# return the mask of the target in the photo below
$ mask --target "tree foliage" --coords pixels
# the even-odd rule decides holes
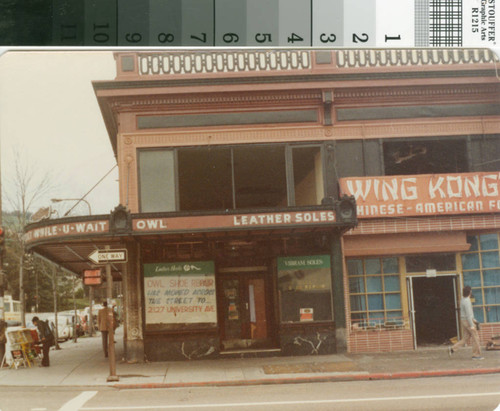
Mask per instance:
[[[16,299],[20,299],[20,274],[21,262],[23,266],[23,282],[26,307],[26,311],[36,310],[40,312],[49,312],[54,311],[54,305],[53,290],[56,289],[58,311],[72,308],[73,290],[73,279],[59,270],[56,274],[56,280],[54,285],[54,271],[56,267],[44,260],[26,254],[25,246],[23,238],[24,228],[29,222],[34,208],[38,202],[48,196],[55,187],[51,173],[40,171],[35,165],[28,162],[19,150],[14,150],[14,167],[5,179],[3,197],[6,205],[10,211],[2,213],[2,220],[6,233],[5,244],[6,242],[5,252],[3,260],[4,270],[7,276],[8,287],[7,291]]]

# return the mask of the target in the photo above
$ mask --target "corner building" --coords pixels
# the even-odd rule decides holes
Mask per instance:
[[[500,142],[500,85],[496,72],[497,58],[487,50],[351,50],[332,51],[294,50],[228,50],[222,51],[116,52],[117,75],[114,81],[95,81],[93,85],[119,166],[120,204],[110,215],[41,221],[25,228],[28,247],[75,273],[94,266],[84,257],[105,245],[129,250],[127,264],[113,264],[113,277],[123,283],[125,314],[125,352],[129,361],[209,358],[230,355],[308,355],[338,352],[369,352],[409,350],[430,344],[440,344],[459,334],[458,303],[462,285],[473,286],[475,316],[483,323],[480,334],[483,341],[500,332]]]

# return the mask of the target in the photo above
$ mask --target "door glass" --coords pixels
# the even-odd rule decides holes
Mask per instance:
[[[255,299],[254,292],[254,288],[253,284],[250,284],[249,287],[249,302],[250,318],[250,322],[255,323],[256,321]]]
[[[223,281],[223,289],[225,301],[223,306],[225,310],[224,315],[225,319],[224,323],[225,339],[236,339],[240,338],[241,332],[241,317],[240,300],[239,283],[238,279],[228,279]]]
[[[248,279],[249,301],[250,333],[250,338],[253,340],[262,340],[268,338],[267,327],[267,322],[265,292],[265,283],[264,279],[258,278],[251,279]]]

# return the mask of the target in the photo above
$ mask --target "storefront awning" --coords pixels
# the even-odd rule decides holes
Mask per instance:
[[[469,250],[470,246],[467,242],[465,232],[434,232],[430,233],[410,233],[379,235],[344,236],[344,255],[349,257],[358,256],[376,256],[387,255],[410,254],[451,252],[460,252]]]
[[[124,248],[127,241],[147,239],[167,239],[181,242],[195,238],[203,240],[214,238],[221,238],[279,235],[335,231],[344,231],[356,225],[355,204],[351,203],[353,213],[346,213],[346,202],[342,208],[336,209],[334,204],[299,208],[270,209],[249,210],[238,212],[231,211],[207,213],[152,213],[130,214],[124,207],[119,206],[109,215],[102,215],[45,220],[26,226],[24,240],[27,248],[71,271],[80,275],[86,269],[91,269],[97,267],[89,259],[89,255],[96,250],[103,250],[107,245],[112,249]],[[116,263],[111,266],[115,278],[121,278],[123,264]]]

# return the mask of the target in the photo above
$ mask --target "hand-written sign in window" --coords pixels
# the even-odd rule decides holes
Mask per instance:
[[[281,322],[316,321],[332,321],[331,273],[330,255],[316,255],[314,256],[284,257],[278,259],[278,282],[280,298]]]
[[[198,323],[217,323],[214,265],[213,261],[198,262],[158,263],[144,265],[144,282],[146,317],[146,324]]]

